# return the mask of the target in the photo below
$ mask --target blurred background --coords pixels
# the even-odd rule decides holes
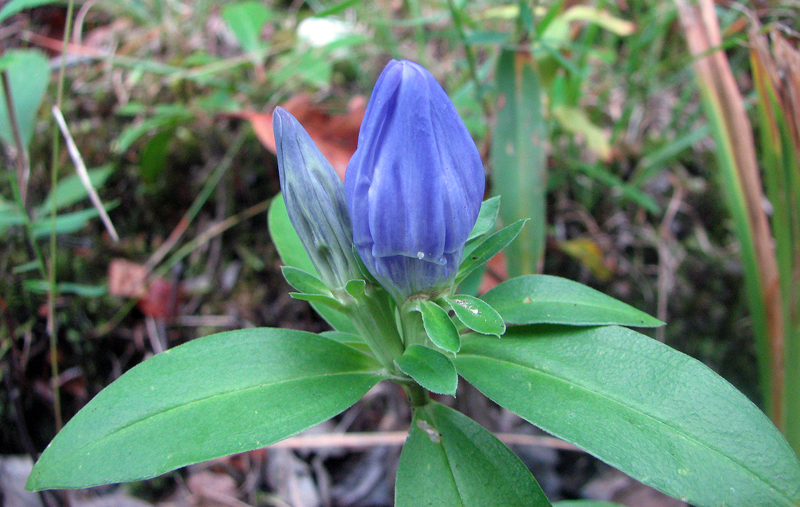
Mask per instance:
[[[321,332],[329,327],[305,302],[290,299],[266,225],[266,210],[279,188],[271,123],[271,109],[282,104],[301,121],[337,170],[344,175],[371,88],[388,60],[406,58],[425,65],[449,93],[479,148],[487,170],[487,195],[502,195],[501,222],[531,217],[519,241],[463,289],[479,294],[508,276],[541,272],[581,281],[668,322],[649,335],[706,363],[762,407],[800,451],[800,279],[800,4],[796,1],[583,0],[540,1],[426,0],[188,1],[166,0],[9,0],[0,9],[0,139],[3,169],[0,183],[0,491],[7,506],[125,505],[327,507],[391,507],[394,471],[410,416],[399,387],[381,383],[350,411],[284,444],[191,467],[145,482],[72,493],[24,494],[21,490],[34,459],[62,425],[106,385],[146,358],[192,339],[228,329],[266,325]],[[685,505],[648,489],[581,452],[552,439],[463,385],[456,399],[442,399],[508,439],[552,500],[587,498],[643,507]]]

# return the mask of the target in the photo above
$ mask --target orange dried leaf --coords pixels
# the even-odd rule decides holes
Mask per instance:
[[[313,103],[308,95],[300,94],[291,98],[281,106],[291,113],[303,126],[342,179],[348,163],[357,146],[358,133],[366,108],[366,99],[362,96],[357,96],[350,100],[347,113],[340,115],[333,115],[318,104]],[[276,152],[271,113],[248,111],[240,111],[232,115],[250,121],[257,136],[263,145],[272,152]]]

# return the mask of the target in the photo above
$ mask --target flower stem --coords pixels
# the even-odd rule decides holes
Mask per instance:
[[[416,383],[405,385],[403,387],[409,399],[409,402],[413,408],[425,406],[427,404],[431,401],[428,391],[426,390]]]

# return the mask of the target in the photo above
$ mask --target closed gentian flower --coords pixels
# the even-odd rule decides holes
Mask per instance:
[[[351,279],[362,278],[353,250],[352,229],[344,193],[344,186],[339,176],[298,121],[285,109],[277,107],[272,115],[281,186],[289,218],[323,282],[331,289],[340,289]]]
[[[452,284],[462,257],[465,244],[478,216],[485,187],[483,166],[475,144],[446,93],[431,74],[420,65],[409,61],[391,61],[376,82],[360,131],[357,149],[348,165],[345,178],[345,191],[353,227],[353,236],[357,250],[369,271],[400,301],[419,293],[434,293]]]

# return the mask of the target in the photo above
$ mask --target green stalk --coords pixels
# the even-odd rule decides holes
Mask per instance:
[[[51,203],[51,224],[49,260],[47,330],[49,337],[51,372],[51,380],[54,399],[55,427],[57,431],[61,429],[62,424],[57,345],[58,326],[55,311],[55,302],[58,296],[57,275],[57,254],[56,231],[57,205],[55,198]],[[74,0],[69,0],[68,4],[59,73],[55,107],[60,110],[62,104],[66,67],[66,59],[69,38],[71,34],[74,9]],[[51,174],[51,189],[56,189],[58,181],[58,155],[60,148],[60,135],[58,127],[54,124],[53,128],[50,166]]]

